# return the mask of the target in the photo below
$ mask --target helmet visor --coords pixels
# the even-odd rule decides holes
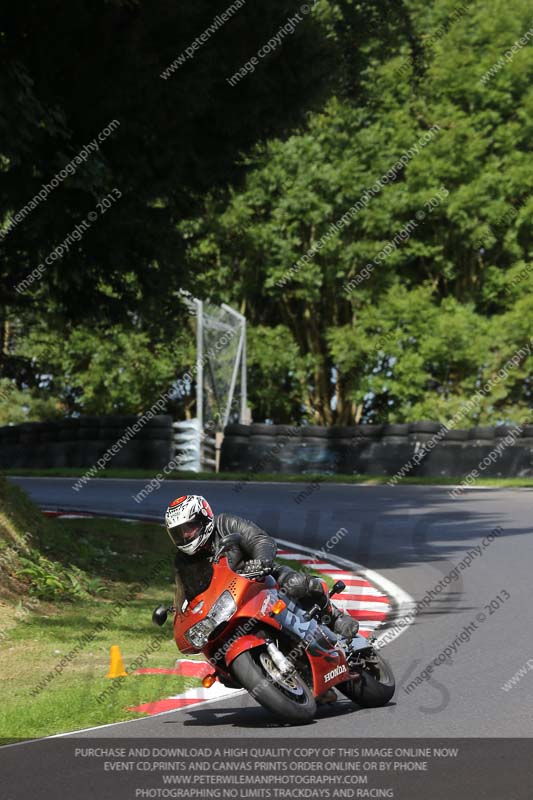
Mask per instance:
[[[173,527],[167,528],[170,536],[177,547],[189,544],[201,535],[204,530],[205,522],[201,515],[198,515],[192,520]]]

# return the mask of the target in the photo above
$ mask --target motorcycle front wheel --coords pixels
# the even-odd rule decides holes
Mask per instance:
[[[359,676],[336,686],[338,690],[351,700],[361,707],[366,708],[385,706],[395,693],[395,681],[391,666],[375,651],[367,669],[361,670]]]
[[[231,665],[231,671],[235,678],[251,695],[258,703],[282,721],[294,724],[301,724],[310,722],[314,718],[316,711],[316,703],[311,689],[295,670],[291,676],[283,676],[273,662],[265,647],[259,647],[242,653],[234,659]]]

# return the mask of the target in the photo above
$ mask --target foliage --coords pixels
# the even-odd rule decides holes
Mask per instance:
[[[5,356],[2,385],[15,387],[1,405],[4,420],[33,419],[56,413],[139,411],[193,360],[192,342],[176,292],[183,285],[199,296],[229,302],[249,319],[250,400],[255,419],[319,424],[447,419],[530,338],[532,325],[533,115],[533,50],[529,44],[504,57],[532,25],[527,0],[493,0],[459,5],[453,0],[388,0],[381,4],[352,0],[319,0],[308,20],[255,72],[232,89],[223,81],[264,42],[266,29],[274,30],[289,6],[277,0],[258,12],[247,7],[169,80],[150,82],[210,20],[212,11],[204,1],[192,8],[167,3],[99,4],[89,14],[84,0],[77,0],[66,15],[54,19],[30,54],[34,29],[24,31],[18,6],[11,9],[9,72],[2,89],[11,99],[7,128],[21,130],[1,151],[6,179],[0,204],[5,213],[26,201],[52,164],[116,116],[122,124],[79,178],[68,180],[26,224],[7,238],[1,268],[8,279],[23,275],[83,210],[86,214],[100,189],[118,185],[125,197],[67,259],[51,268],[30,298],[6,296],[29,330],[17,351]],[[470,415],[468,423],[525,421],[532,403],[531,352]],[[59,89],[60,64],[76,62],[77,39],[58,36],[59,31],[85,31],[87,71],[74,70]],[[379,186],[375,183],[408,152],[407,163]],[[348,292],[345,287],[371,263],[371,274]],[[170,409],[179,417],[191,410],[191,397]],[[39,70],[40,65],[54,52],[52,68]],[[371,189],[356,213],[344,216]],[[51,41],[68,41],[56,54]],[[333,235],[331,224],[346,219]],[[49,13],[47,0],[37,15]]]
[[[317,24],[310,14],[297,26],[283,55],[264,59],[261,70],[232,88],[226,80],[299,8],[292,0],[273,0],[257,9],[249,1],[173,74],[161,74],[228,6],[201,0],[191,5],[165,0],[109,3],[104,0],[74,0],[59,11],[57,1],[23,2],[5,8],[0,26],[0,100],[4,113],[0,122],[0,221],[7,231],[10,217],[21,209],[114,120],[118,126],[86,160],[10,231],[0,244],[0,306],[12,315],[27,311],[60,329],[63,319],[131,322],[131,314],[141,315],[151,333],[159,337],[162,325],[172,331],[178,307],[177,290],[194,285],[194,276],[183,268],[184,243],[175,223],[197,206],[206,190],[236,180],[242,172],[241,154],[259,139],[287,130],[323,92],[331,48],[317,32]],[[43,277],[21,295],[14,288],[97,207],[97,202],[116,187],[122,195],[63,256],[48,265]],[[283,98],[276,88],[283,83]]]
[[[92,578],[80,578],[88,590],[92,587],[91,596],[79,597],[64,602],[65,598],[56,594],[52,602],[28,598],[23,588],[8,605],[0,603],[1,631],[3,703],[0,725],[0,740],[40,736],[139,717],[129,707],[156,700],[198,684],[198,679],[179,678],[174,675],[135,675],[133,663],[143,654],[143,667],[173,667],[177,654],[170,624],[156,632],[151,621],[152,609],[172,596],[172,546],[166,535],[157,536],[153,525],[99,518],[95,519],[42,519],[46,532],[46,559],[69,567],[72,577],[90,571]],[[109,647],[119,643],[129,676],[101,703],[99,696],[108,689]],[[105,596],[98,586],[105,586]]]
[[[53,331],[34,328],[22,342],[18,354],[32,362],[34,375],[33,382],[38,395],[51,392],[59,400],[63,413],[97,414],[102,413],[142,413],[151,406],[163,389],[168,390],[178,377],[178,365],[194,363],[193,335],[189,326],[178,326],[172,341],[153,341],[147,332],[126,326],[74,326],[61,338]]]
[[[259,325],[251,328],[248,338],[248,380],[251,387],[251,407],[254,418],[275,420],[279,422],[289,422],[295,418],[300,418],[302,414],[302,399],[301,383],[305,378],[305,361],[301,356],[288,328],[282,325],[271,327]]]
[[[20,489],[8,483],[4,477],[0,476],[0,506],[2,510],[0,517],[0,570],[2,597],[13,593],[19,596],[28,594],[41,600],[70,600],[86,598],[92,594],[98,594],[104,590],[103,584],[72,563],[72,553],[76,551],[76,542],[70,542],[70,556],[63,564],[44,554],[45,542],[49,542],[51,538],[47,534],[47,522]]]
[[[530,24],[529,4],[513,0],[510,7],[494,0],[490,15],[485,4],[473,3],[456,14],[449,0],[437,0],[430,4],[409,4],[413,35],[432,40],[419,59],[412,60],[413,42],[408,35],[396,49],[379,51],[372,43],[383,37],[379,29],[369,32],[368,57],[361,69],[359,97],[334,96],[297,132],[257,148],[243,187],[223,195],[214,193],[206,200],[203,220],[191,223],[190,265],[227,300],[244,302],[253,324],[274,328],[282,321],[296,350],[295,368],[306,372],[301,384],[301,405],[313,410],[311,420],[322,424],[449,417],[476,388],[529,340],[532,320],[530,238],[533,204],[531,130],[533,51],[525,46],[489,82],[480,80]],[[524,421],[531,403],[531,353],[481,406],[470,422]],[[386,181],[334,236],[327,231],[413,146],[406,166]],[[413,219],[413,228],[353,291],[347,292],[345,286]],[[262,386],[254,385],[257,408],[263,401]],[[419,144],[430,128],[438,131],[425,146]],[[319,242],[307,264],[298,261]]]
[[[43,557],[38,551],[31,549],[28,557],[19,556],[20,567],[15,573],[15,578],[22,579],[28,582],[28,594],[43,600],[72,600],[87,597],[88,593],[84,587],[84,574],[74,568],[58,569],[58,565]],[[92,587],[95,593],[102,591],[104,587],[93,582]]]

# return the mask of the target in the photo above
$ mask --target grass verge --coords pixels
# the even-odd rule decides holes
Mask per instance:
[[[210,472],[181,472],[173,471],[167,476],[166,480],[200,481],[213,480],[246,484],[252,481],[266,482],[311,483],[342,483],[368,485],[386,485],[392,476],[380,476],[345,474],[327,475],[320,473],[305,473],[295,474],[277,473],[221,472],[217,474]],[[83,476],[87,470],[80,468],[70,468],[27,469],[19,468],[3,470],[6,475],[26,477],[64,477],[75,478]],[[533,477],[514,477],[512,478],[485,478],[477,480],[475,486],[480,487],[510,488],[515,487],[533,487]],[[112,468],[98,472],[98,477],[90,480],[119,478],[126,479],[143,479],[152,480],[155,472],[142,469],[116,469]],[[459,485],[463,477],[417,477],[409,476],[401,479],[396,485]]]
[[[138,667],[173,667],[178,654],[173,638],[171,624],[157,630],[150,621],[154,606],[172,600],[172,545],[157,526],[104,518],[82,519],[45,519],[21,491],[0,477],[0,689],[2,700],[0,711],[0,743],[48,735],[142,717],[126,708],[165,698],[199,684],[198,680],[165,675],[130,675],[122,681],[107,680],[110,646],[119,644],[128,674]],[[281,558],[278,562],[318,575],[311,567]]]
[[[0,742],[36,737],[140,717],[126,708],[179,693],[198,680],[164,675],[131,675],[119,684],[118,690],[101,696],[114,682],[106,678],[110,646],[119,644],[128,673],[138,666],[173,668],[178,652],[172,637],[172,625],[157,630],[150,621],[153,608],[161,602],[172,600],[172,547],[156,526],[105,519],[60,520],[43,518],[16,488],[0,482],[0,686],[2,701],[0,712]],[[49,579],[58,580],[52,587],[31,569],[36,559],[45,559]],[[80,584],[72,589],[66,577],[73,570]],[[63,580],[69,591],[63,592]]]

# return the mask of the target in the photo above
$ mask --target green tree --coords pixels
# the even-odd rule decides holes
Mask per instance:
[[[260,138],[285,131],[304,114],[313,98],[323,90],[331,50],[312,15],[304,16],[286,46],[261,63],[261,69],[233,88],[227,81],[299,7],[289,0],[273,0],[256,8],[248,1],[212,33],[172,75],[163,72],[228,8],[202,0],[193,4],[140,0],[74,0],[58,12],[57,1],[23,2],[4,8],[0,28],[0,101],[4,112],[0,124],[0,220],[7,235],[0,244],[0,305],[15,312],[46,307],[71,319],[104,319],[123,322],[131,311],[142,314],[156,326],[173,322],[176,312],[175,291],[195,281],[183,268],[183,241],[175,224],[199,204],[204,193],[214,186],[237,180],[242,171],[239,156]],[[47,266],[43,277],[22,295],[14,290],[97,206],[97,201],[116,188],[122,195],[62,257]],[[10,221],[81,149],[115,120],[120,124],[91,157],[35,207],[25,219],[10,230]],[[284,85],[285,97],[279,97],[278,85]]]
[[[76,414],[142,414],[155,402],[161,392],[168,391],[177,379],[195,362],[194,333],[191,325],[179,326],[172,342],[152,340],[146,331],[116,324],[112,326],[73,326],[61,335],[43,325],[33,327],[18,338],[14,356],[25,366],[19,372],[19,383],[3,381],[4,402],[0,404],[0,423],[27,421]],[[180,393],[168,404],[168,410],[180,417],[188,416],[195,400],[193,386],[187,394]]]
[[[242,303],[254,325],[275,327],[281,320],[297,349],[296,365],[307,372],[301,386],[302,406],[312,409],[311,420],[323,424],[373,420],[447,417],[492,369],[526,342],[532,320],[528,280],[513,285],[515,272],[529,263],[533,202],[531,130],[533,51],[524,46],[487,82],[485,73],[530,26],[529,5],[521,0],[504,5],[495,0],[488,15],[486,4],[475,3],[461,9],[447,0],[410,3],[406,25],[388,51],[377,46],[385,40],[379,28],[371,34],[358,61],[357,91],[337,93],[298,132],[255,149],[243,188],[209,194],[202,219],[188,222],[189,261],[200,273],[199,284],[230,301]],[[482,422],[522,418],[530,400],[530,358],[479,412]],[[344,215],[408,152],[408,162],[352,214]],[[399,330],[383,351],[375,345],[392,324]],[[350,285],[368,264],[373,265],[367,279]],[[338,23],[341,4],[331,4],[332,16]],[[258,408],[262,402],[260,386],[254,386]],[[526,325],[509,324],[525,313]],[[347,220],[332,233],[332,224]]]
[[[89,349],[67,322],[65,354],[41,355],[39,370],[34,369],[31,343],[24,356],[4,353],[4,376],[69,410],[133,408],[169,378],[168,350],[177,334],[178,361],[191,363],[177,328],[183,319],[176,290],[187,285],[195,294],[238,306],[249,318],[250,393],[256,419],[326,423],[447,418],[529,340],[533,315],[531,291],[533,51],[530,45],[509,50],[531,28],[530,9],[526,0],[459,3],[455,0],[392,0],[379,4],[354,0],[319,0],[306,22],[252,74],[231,89],[225,80],[260,47],[290,9],[279,0],[257,10],[248,5],[171,78],[153,80],[211,20],[213,11],[205,1],[191,9],[168,3],[98,3],[90,14],[85,0],[77,0],[63,17],[51,14],[47,0],[29,24],[20,6],[9,9],[2,91],[9,100],[6,131],[17,130],[0,149],[7,189],[0,189],[0,209],[5,214],[22,203],[45,178],[51,155],[69,154],[115,116],[122,125],[102,147],[102,159],[91,161],[79,185],[70,178],[31,220],[5,240],[1,268],[7,286],[27,272],[103,191],[117,185],[125,195],[69,258],[53,267],[30,297],[5,293],[9,312],[26,320],[31,316],[56,341],[68,315],[88,333]],[[526,420],[531,406],[531,356],[524,358],[471,415],[470,422]],[[113,361],[134,359],[136,348],[147,375],[135,386],[137,370],[116,371]],[[92,332],[99,314],[114,333],[113,343]],[[84,62],[63,80],[64,65],[77,64],[82,31]],[[53,19],[37,42],[37,30],[44,17]]]

